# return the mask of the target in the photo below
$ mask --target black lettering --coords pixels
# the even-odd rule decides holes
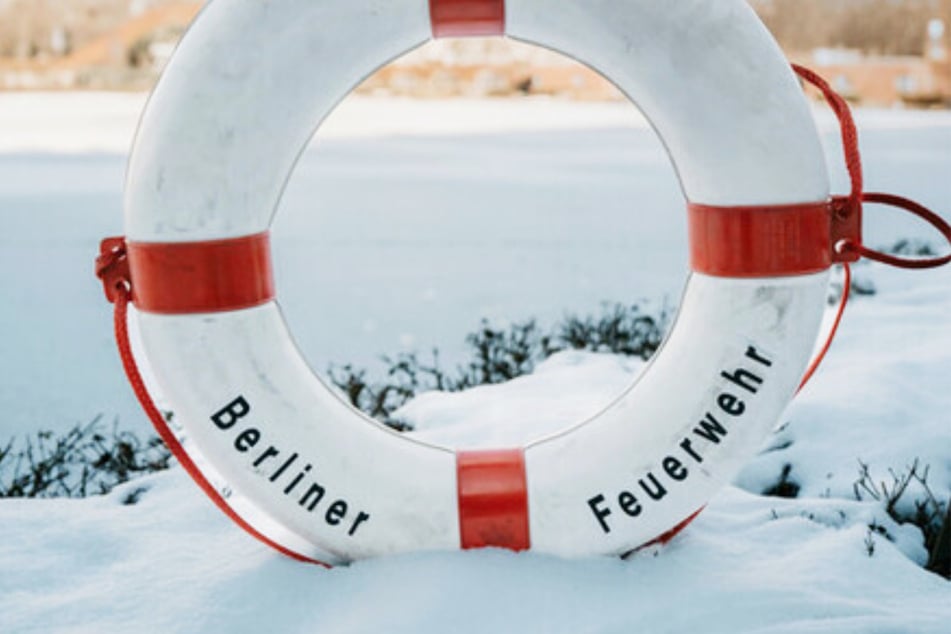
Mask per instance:
[[[731,374],[724,371],[720,373],[722,377],[750,392],[755,394],[759,385],[763,383],[763,379],[743,368],[739,368]]]
[[[768,359],[760,355],[757,351],[754,346],[748,346],[746,353],[747,357],[760,363],[768,367],[772,366],[772,362]]]
[[[675,480],[680,481],[684,480],[688,475],[688,471],[679,460],[671,456],[666,456],[662,462],[662,466],[669,477]]]
[[[313,483],[308,490],[300,500],[299,505],[303,506],[307,505],[308,500],[313,494],[314,498],[308,507],[308,511],[313,511],[316,506],[325,494],[325,489],[318,484]]]
[[[718,445],[721,436],[727,435],[727,431],[708,411],[704,420],[700,420],[699,427],[694,427],[693,431],[696,435],[700,436]]]
[[[297,458],[298,454],[295,452],[286,460],[270,478],[270,482],[275,482],[283,473]]]
[[[331,525],[338,525],[347,512],[347,503],[342,500],[336,500],[328,509],[325,515],[326,522]]]
[[[352,536],[356,531],[359,525],[363,522],[369,519],[370,516],[361,510],[351,526],[350,530],[348,531],[348,535]]]
[[[618,496],[618,504],[625,513],[630,516],[635,517],[641,513],[642,507],[638,502],[635,496],[631,492],[624,490]]]
[[[284,490],[284,494],[289,494],[298,484],[303,478],[305,474],[311,470],[312,466],[313,465],[307,464],[304,468],[291,482]]]
[[[702,463],[703,461],[702,457],[693,450],[691,441],[689,438],[685,438],[680,442],[680,447],[690,456],[698,463]]]
[[[279,451],[273,446],[269,446],[255,461],[252,466],[259,467],[267,458],[271,457],[275,457],[279,455]]]
[[[226,430],[230,428],[235,424],[237,420],[248,414],[250,410],[250,406],[243,396],[239,396],[210,417],[212,421],[220,430]]]
[[[642,489],[654,500],[660,501],[667,493],[666,488],[661,485],[660,483],[652,473],[648,472],[647,477],[654,485],[653,491],[645,482],[644,479],[639,479],[638,482]]]
[[[599,508],[599,506],[605,502],[605,496],[599,493],[598,495],[589,499],[588,504],[599,523],[604,533],[610,533],[610,528],[604,518],[611,514],[611,510],[608,508]]]
[[[723,411],[733,416],[741,416],[745,410],[745,406],[744,402],[732,394],[724,392],[719,395],[717,399],[717,403]]]
[[[234,444],[235,449],[241,452],[246,452],[255,446],[260,439],[260,431],[255,428],[248,428],[240,433],[236,438]]]

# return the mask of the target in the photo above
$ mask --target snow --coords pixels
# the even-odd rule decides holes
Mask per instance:
[[[228,631],[425,632],[594,632],[825,633],[906,632],[943,634],[951,617],[950,583],[920,568],[926,557],[919,529],[893,523],[879,503],[855,501],[850,492],[858,456],[879,470],[905,465],[916,457],[931,465],[929,484],[940,497],[951,496],[951,398],[944,386],[951,371],[951,335],[945,318],[951,308],[951,289],[947,272],[910,273],[870,265],[859,273],[875,281],[880,294],[853,302],[827,362],[787,412],[784,427],[731,485],[718,494],[694,523],[667,546],[643,550],[624,561],[607,558],[564,560],[542,555],[494,550],[400,555],[325,570],[294,562],[269,551],[228,522],[178,468],[128,483],[107,496],[82,500],[0,500],[0,563],[0,632]],[[548,433],[589,414],[642,369],[642,362],[606,354],[562,352],[539,365],[531,376],[455,394],[427,394],[406,405],[401,413],[421,428],[415,435],[447,444],[474,445],[486,440],[513,442]],[[758,495],[788,461],[803,493],[799,499],[783,499]],[[524,427],[500,413],[525,412],[530,408],[539,414]],[[885,528],[890,538],[868,531],[870,523]],[[141,489],[136,505],[122,504],[129,494]]]
[[[467,448],[493,448],[508,446],[522,446],[597,414],[599,407],[608,404],[630,385],[645,363],[638,358],[578,351],[564,351],[539,364],[531,374],[514,379],[501,386],[480,386],[452,395],[436,392],[423,393],[396,411],[393,417],[410,423],[415,431],[410,435],[438,445]]]
[[[495,550],[405,555],[362,562],[329,571],[299,564],[269,552],[230,524],[177,469],[131,483],[107,497],[82,501],[4,501],[0,506],[5,535],[0,551],[5,573],[0,579],[0,631],[13,632],[229,631],[412,632],[723,632],[728,634],[778,632],[887,632],[944,633],[949,617],[948,582],[923,570],[879,536],[873,558],[865,554],[866,523],[874,520],[894,531],[885,514],[868,503],[823,499],[789,500],[762,498],[732,487],[718,495],[690,528],[665,549],[643,551],[625,561],[611,559],[565,560],[529,553],[516,554]],[[122,506],[122,497],[138,486],[149,489],[135,506]]]
[[[856,276],[874,282],[878,294],[853,300],[825,364],[783,416],[783,427],[689,527],[667,546],[643,550],[624,561],[607,558],[572,560],[494,550],[400,555],[324,570],[287,560],[246,536],[213,507],[178,468],[134,481],[103,497],[80,500],[0,500],[0,632],[260,631],[510,632],[948,632],[951,584],[920,567],[926,556],[918,528],[896,525],[876,501],[856,501],[851,490],[862,459],[878,481],[918,460],[929,467],[928,484],[940,500],[951,498],[951,327],[951,271],[909,272],[861,264]],[[366,363],[403,342],[422,349],[438,344],[449,362],[462,351],[451,348],[480,318],[553,320],[566,311],[597,311],[598,301],[675,298],[683,280],[684,240],[677,185],[658,145],[637,117],[607,116],[615,105],[493,101],[483,122],[481,106],[366,102],[353,107],[394,115],[369,132],[352,119],[335,138],[318,137],[289,188],[275,229],[283,307],[314,368],[330,360]],[[0,286],[3,290],[0,402],[4,437],[42,426],[61,429],[100,411],[120,414],[124,425],[145,427],[113,356],[109,311],[89,270],[98,237],[121,231],[119,211],[123,155],[142,97],[134,95],[0,95]],[[642,362],[603,354],[564,352],[541,364],[531,376],[455,394],[423,394],[400,411],[424,438],[450,445],[516,443],[550,433],[596,413],[643,369]],[[946,214],[951,205],[951,113],[859,112],[869,185],[916,197]],[[872,245],[927,231],[870,209]],[[787,465],[801,495],[796,500],[761,496]],[[839,191],[845,184],[828,115],[819,114]],[[62,100],[70,106],[68,121],[46,130]],[[550,107],[559,113],[534,118],[531,109]],[[100,107],[116,114],[96,123]],[[122,501],[142,487],[137,504]],[[881,525],[890,539],[867,528]]]
[[[951,329],[947,323],[951,310],[951,276],[947,268],[923,273],[911,273],[880,266],[859,266],[860,275],[868,275],[878,287],[878,296],[852,301],[845,312],[844,324],[819,375],[801,392],[788,416],[792,422],[775,436],[770,445],[784,448],[762,454],[742,471],[737,481],[749,490],[760,491],[776,478],[785,463],[794,465],[790,478],[801,486],[802,495],[850,498],[860,461],[867,463],[876,482],[892,483],[888,470],[903,471],[917,459],[922,467],[930,466],[928,482],[939,496],[946,500],[951,489],[951,398],[947,391],[951,372]],[[909,499],[922,495],[912,483]]]

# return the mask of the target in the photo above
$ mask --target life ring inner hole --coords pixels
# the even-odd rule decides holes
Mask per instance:
[[[518,96],[409,100],[402,95],[370,95],[382,81],[415,95],[446,90],[452,67],[410,80],[415,60],[438,59],[456,40],[434,41],[384,67],[343,100],[322,125],[291,175],[272,228],[277,285],[282,311],[305,359],[322,381],[332,385],[365,369],[366,390],[411,377],[386,375],[403,355],[416,354],[417,370],[433,367],[432,349],[438,349],[438,366],[449,381],[455,381],[473,357],[466,333],[479,334],[483,318],[495,332],[535,319],[534,342],[572,319],[604,324],[615,310],[657,319],[659,328],[669,328],[685,280],[687,254],[682,194],[665,148],[635,105],[618,93],[616,100],[582,102],[544,93],[545,77],[530,55],[560,64],[557,76],[593,83],[603,76],[574,60],[532,45],[514,43],[527,58],[528,85],[510,68],[497,69],[498,77],[517,77],[509,89]],[[520,411],[504,413],[511,419],[511,445],[523,445],[591,418],[621,394],[636,379],[641,363],[617,358],[617,369],[587,369],[583,381],[602,371],[617,379],[599,389],[598,403],[578,404],[568,399],[558,420],[533,412],[528,400]],[[544,361],[542,353],[529,365],[568,375],[581,356],[568,354]],[[421,439],[446,446],[455,444],[451,436],[419,429]],[[435,376],[420,371],[421,392]],[[483,44],[490,62],[492,37]],[[487,61],[480,54],[472,63],[484,67]],[[566,338],[556,345],[571,348]]]

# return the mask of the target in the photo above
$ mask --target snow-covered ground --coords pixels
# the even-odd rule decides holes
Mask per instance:
[[[131,482],[108,496],[83,500],[0,500],[0,632],[313,632],[871,632],[946,633],[951,619],[951,584],[921,568],[925,554],[918,529],[894,524],[878,503],[855,501],[852,489],[862,459],[878,481],[919,459],[939,500],[951,498],[951,271],[908,272],[860,265],[858,275],[875,283],[879,294],[853,301],[825,365],[784,415],[784,426],[693,524],[667,547],[640,552],[628,559],[561,560],[530,553],[491,551],[414,554],[363,562],[327,571],[292,562],[267,550],[230,524],[177,469]],[[451,362],[462,337],[482,317],[555,319],[564,311],[595,311],[600,300],[676,298],[684,275],[683,213],[672,171],[647,127],[624,105],[567,104],[549,101],[496,101],[484,105],[356,101],[305,156],[283,203],[275,229],[280,294],[295,334],[315,368],[332,361],[370,362],[375,355],[408,346],[440,345]],[[122,156],[141,97],[0,95],[0,286],[3,290],[0,403],[4,436],[44,426],[60,429],[102,411],[143,426],[113,355],[109,313],[89,270],[99,236],[120,232]],[[532,376],[456,395],[425,395],[403,409],[423,436],[447,444],[516,441],[574,422],[600,406],[636,376],[642,364],[609,356],[566,352],[541,365]],[[869,187],[905,193],[948,214],[951,205],[951,113],[859,112]],[[928,232],[872,210],[871,245]],[[830,118],[820,113],[838,190],[846,188]],[[800,498],[763,497],[787,466]],[[513,428],[499,412],[529,407],[540,412],[532,427]],[[121,502],[137,488],[146,489],[134,506]],[[922,493],[912,486],[904,505]],[[376,121],[371,135],[362,118]]]
[[[0,563],[0,631],[5,632],[483,632],[545,632],[874,633],[945,634],[951,618],[951,583],[921,568],[925,555],[919,530],[894,523],[877,502],[857,502],[851,493],[859,458],[869,463],[876,479],[887,478],[887,468],[901,469],[917,458],[930,466],[929,485],[938,496],[951,497],[951,400],[946,385],[951,372],[951,286],[947,272],[911,273],[861,266],[860,275],[877,283],[879,295],[853,302],[830,358],[784,416],[785,427],[691,525],[668,546],[641,551],[625,561],[603,558],[570,561],[529,553],[516,554],[495,550],[405,555],[362,562],[328,571],[286,560],[246,536],[213,507],[179,469],[133,481],[105,497],[82,500],[7,500],[0,502]],[[633,378],[642,364],[609,355],[569,352],[552,357],[531,376],[458,394],[430,394],[407,405],[403,413],[421,428],[417,435],[447,444],[476,444],[487,438],[500,442],[524,439],[525,430],[492,413],[530,407],[539,413],[532,435],[559,428]],[[788,462],[803,494],[797,500],[760,496]],[[136,489],[145,489],[136,505],[121,504]],[[889,536],[868,530],[871,523],[882,527]]]

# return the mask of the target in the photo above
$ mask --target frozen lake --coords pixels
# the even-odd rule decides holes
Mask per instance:
[[[595,313],[602,301],[676,300],[686,272],[685,216],[677,183],[660,144],[630,106],[525,100],[450,103],[348,100],[305,154],[289,186],[273,228],[279,299],[311,367],[323,372],[331,361],[373,367],[379,354],[438,346],[448,363],[461,357],[464,337],[481,319],[553,321],[566,312]],[[121,233],[122,182],[127,148],[142,97],[125,95],[0,95],[0,291],[2,295],[0,355],[0,439],[36,428],[61,429],[101,413],[134,428],[146,425],[121,373],[111,334],[111,312],[91,271],[100,238]],[[870,111],[858,113],[868,188],[909,195],[947,215],[951,209],[951,113]],[[869,211],[867,243],[878,246],[899,237],[928,236],[927,230],[890,212]],[[825,111],[818,113],[838,192],[846,188],[835,127]]]

